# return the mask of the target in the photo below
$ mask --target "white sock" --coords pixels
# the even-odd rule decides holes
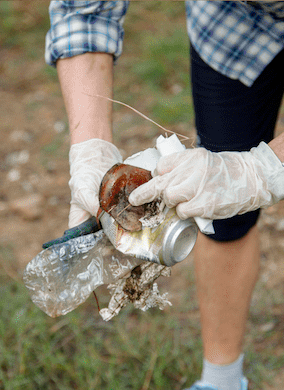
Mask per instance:
[[[203,361],[203,369],[200,384],[207,384],[215,387],[219,390],[241,390],[241,379],[243,376],[243,364],[244,354],[241,354],[236,361],[230,364],[226,365],[216,365],[209,362],[205,359]]]

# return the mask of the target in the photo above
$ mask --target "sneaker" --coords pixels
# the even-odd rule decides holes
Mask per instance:
[[[193,386],[187,389],[183,389],[186,390],[219,390],[215,387],[210,385],[203,384],[202,385],[200,381],[197,381]],[[248,390],[248,382],[247,378],[243,377],[241,381],[241,390]]]

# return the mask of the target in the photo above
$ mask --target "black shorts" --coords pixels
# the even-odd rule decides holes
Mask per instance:
[[[246,86],[237,80],[233,80],[215,71],[203,61],[191,45],[191,74],[192,90],[195,113],[195,120],[197,132],[197,146],[201,146],[214,152],[227,151],[247,151],[256,146],[262,141],[269,142],[273,137],[276,121],[284,90],[284,50],[282,50],[264,70],[251,87]],[[259,209],[242,215],[238,215],[228,219],[214,221],[215,234],[207,236],[217,241],[229,241],[241,238],[255,225],[259,216]]]

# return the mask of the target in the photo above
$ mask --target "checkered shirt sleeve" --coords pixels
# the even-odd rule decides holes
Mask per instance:
[[[60,58],[66,58],[89,52],[101,52],[113,54],[115,60],[119,57],[122,51],[123,39],[124,32],[123,27],[123,23],[129,2],[127,1],[83,1],[79,0],[73,1],[59,1],[57,0],[50,3],[49,10],[51,27],[46,36],[45,55],[45,59],[48,65],[56,66],[56,61]]]
[[[261,1],[194,1],[186,0],[186,6],[188,35],[193,45],[203,60],[214,69],[232,79],[237,79],[247,86],[251,86],[264,69],[284,47],[284,1],[267,2]],[[57,59],[70,57],[88,52],[104,52],[113,54],[115,60],[119,57],[122,51],[123,37],[123,24],[129,1],[61,1],[57,0],[50,3],[50,15],[51,27],[46,36],[46,48],[45,57],[48,64],[55,66]]]
[[[284,2],[274,2],[275,4],[263,2],[256,3],[262,3],[262,7],[251,4],[256,2],[212,1],[199,1],[186,1],[187,21],[187,29],[191,42],[203,60],[214,69],[232,79],[237,79],[247,86],[251,86],[264,69],[281,50],[284,46]]]

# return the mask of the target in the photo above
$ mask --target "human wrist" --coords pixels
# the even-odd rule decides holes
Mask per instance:
[[[103,127],[96,127],[94,130],[93,126],[83,126],[74,131],[70,132],[70,142],[71,146],[77,144],[93,140],[94,139],[101,140],[105,141],[109,143],[112,143],[112,132],[110,127],[109,126]]]
[[[71,166],[76,160],[84,155],[85,159],[89,154],[93,159],[96,154],[99,160],[103,158],[103,154],[110,157],[117,162],[122,162],[122,158],[121,154],[118,149],[113,143],[100,139],[96,138],[92,138],[78,143],[72,144],[70,148],[69,155],[69,161]]]

